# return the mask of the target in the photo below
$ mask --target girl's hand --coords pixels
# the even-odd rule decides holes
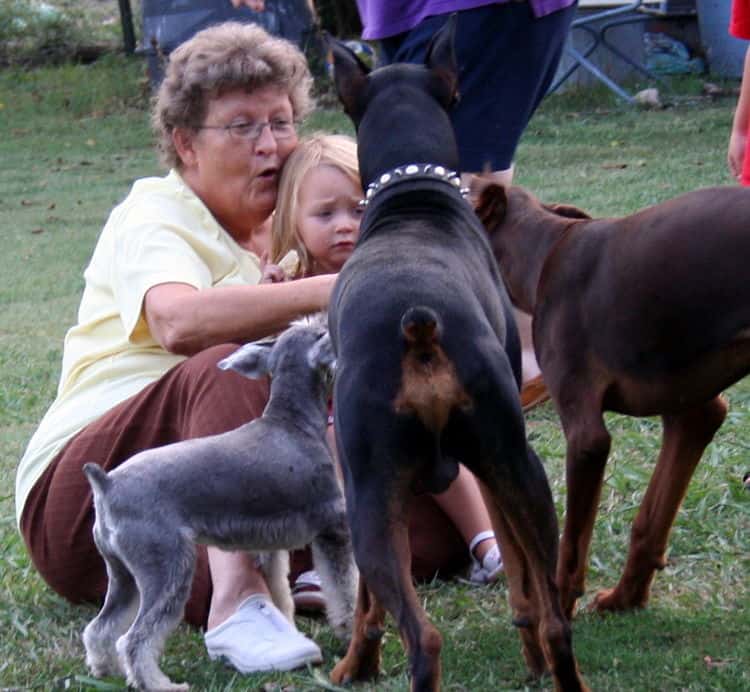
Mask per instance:
[[[745,150],[747,139],[747,134],[734,129],[731,132],[727,157],[729,169],[732,176],[739,181],[742,174]]]
[[[264,252],[261,258],[261,268],[262,274],[261,283],[279,283],[287,280],[287,277],[283,269],[279,266],[268,261],[268,254]]]

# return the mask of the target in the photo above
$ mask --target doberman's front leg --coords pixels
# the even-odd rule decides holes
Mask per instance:
[[[577,600],[584,592],[589,548],[599,501],[603,476],[610,448],[611,439],[602,419],[601,411],[592,409],[588,414],[579,410],[569,414],[562,408],[561,418],[567,442],[566,479],[567,485],[565,521],[557,567],[557,584],[563,611],[569,620],[573,617]]]
[[[648,602],[651,584],[656,570],[663,569],[666,563],[665,555],[670,531],[695,469],[704,451],[726,416],[727,406],[721,396],[680,415],[663,416],[663,441],[656,467],[640,509],[632,528],[628,559],[622,576],[616,588],[598,592],[592,607],[599,611],[621,611],[645,606]]]
[[[334,668],[330,676],[332,681],[337,684],[347,684],[353,681],[369,680],[377,677],[380,668],[381,650],[381,641],[384,631],[385,611],[369,591],[363,579],[360,577],[357,603],[352,632],[352,636],[348,650],[344,657]]]
[[[535,679],[549,672],[546,660],[539,642],[538,618],[537,605],[528,584],[529,565],[512,529],[505,519],[504,513],[490,511],[493,527],[500,545],[509,592],[509,602],[513,615],[513,623],[518,629],[522,644],[522,652],[528,668]],[[489,508],[494,504],[488,491],[483,490],[488,493],[485,502]]]
[[[379,487],[370,478],[355,490],[356,504],[350,503],[350,518],[355,555],[360,572],[360,596],[355,622],[353,639],[346,656],[335,668],[331,678],[336,682],[367,679],[376,675],[379,667],[380,645],[384,610],[390,613],[396,622],[409,655],[412,692],[434,692],[440,687],[440,653],[442,642],[439,632],[429,621],[420,604],[411,576],[411,555],[407,528],[408,512],[407,501],[410,493],[408,480],[391,484],[387,488]]]

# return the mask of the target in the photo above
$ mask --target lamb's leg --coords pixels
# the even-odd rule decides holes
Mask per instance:
[[[321,588],[326,604],[326,613],[329,623],[339,639],[348,642],[351,636],[354,613],[357,598],[358,574],[354,558],[346,517],[342,515],[338,524],[335,528],[319,535],[312,542],[313,563],[321,578]]]
[[[133,577],[119,558],[104,546],[98,546],[104,559],[108,576],[108,587],[103,606],[98,615],[86,626],[82,637],[86,652],[86,663],[93,676],[101,677],[126,673],[120,664],[115,645],[117,640],[130,626],[136,614],[138,606],[138,591]]]

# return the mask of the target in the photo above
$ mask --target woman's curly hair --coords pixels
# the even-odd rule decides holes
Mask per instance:
[[[226,22],[200,31],[179,46],[170,54],[164,78],[153,101],[151,121],[157,137],[161,160],[168,167],[179,167],[180,161],[172,140],[172,133],[175,127],[197,128],[202,125],[211,100],[230,90],[243,89],[249,93],[257,89],[272,86],[287,92],[291,102],[294,120],[298,121],[305,117],[313,107],[311,93],[312,79],[305,57],[295,45],[284,39],[273,36],[257,25],[234,22]]]

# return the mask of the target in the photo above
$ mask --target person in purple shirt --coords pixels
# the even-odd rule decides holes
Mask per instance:
[[[473,174],[489,171],[497,182],[509,186],[512,180],[514,155],[521,136],[553,80],[575,12],[577,0],[363,0],[356,0],[363,27],[362,39],[379,41],[378,61],[379,65],[400,62],[423,62],[430,39],[454,11],[458,13],[455,48],[459,72],[459,99],[451,114],[459,149],[462,180],[468,187]],[[523,349],[523,405],[527,408],[548,398],[533,351],[531,337],[531,317],[516,311]]]

